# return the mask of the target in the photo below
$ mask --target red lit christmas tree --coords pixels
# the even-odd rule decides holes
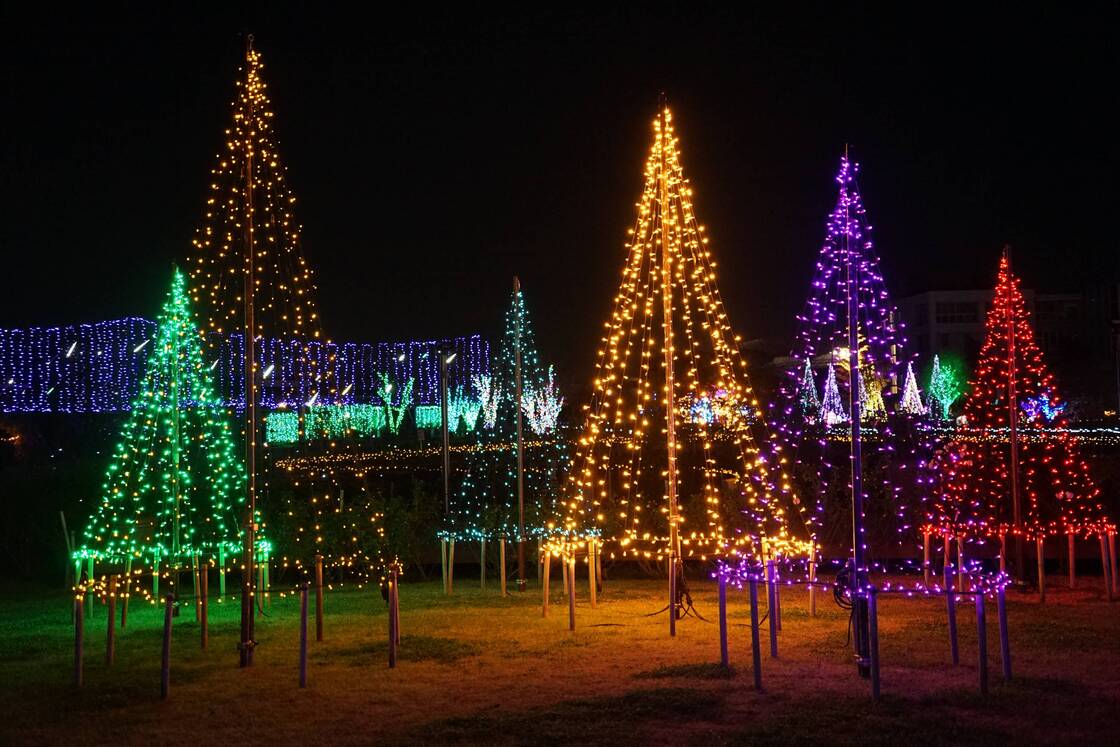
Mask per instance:
[[[931,528],[958,536],[987,537],[1010,535],[1036,540],[1057,534],[1090,535],[1113,531],[1100,500],[1100,493],[1081,454],[1077,438],[1070,433],[1064,413],[1065,406],[1035,340],[1024,299],[1006,254],[1001,261],[995,297],[986,321],[986,335],[963,414],[966,421],[941,454],[933,484],[933,509],[930,513]]]

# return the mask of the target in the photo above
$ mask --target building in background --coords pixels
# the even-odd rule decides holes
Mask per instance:
[[[1023,293],[1039,345],[1070,399],[1085,418],[1098,419],[1107,409],[1115,417],[1118,395],[1118,361],[1113,331],[1116,319],[1120,319],[1120,282],[1090,284],[1075,292],[1041,292],[1024,288]],[[932,290],[899,299],[898,305],[911,350],[923,359],[936,354],[956,354],[972,365],[975,361],[985,334],[985,320],[992,301],[991,290]]]

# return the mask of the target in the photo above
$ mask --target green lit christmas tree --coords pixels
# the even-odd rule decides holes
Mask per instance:
[[[518,541],[523,524],[525,540],[540,535],[553,508],[554,488],[564,455],[564,447],[557,434],[558,418],[563,402],[556,385],[553,370],[541,362],[535,336],[519,283],[515,287],[505,318],[505,329],[498,356],[493,365],[491,377],[480,377],[474,384],[480,409],[476,412],[478,440],[469,455],[461,484],[452,496],[451,514],[440,536],[445,539],[492,539],[503,537]],[[521,522],[518,484],[518,440],[519,430],[523,446],[522,492],[525,515]]]
[[[116,563],[186,566],[197,556],[206,559],[240,551],[242,536],[240,525],[245,501],[245,471],[234,445],[229,414],[216,395],[208,369],[203,365],[201,337],[195,324],[182,273],[176,270],[151,343],[141,386],[106,473],[99,504],[88,524],[74,558]]]

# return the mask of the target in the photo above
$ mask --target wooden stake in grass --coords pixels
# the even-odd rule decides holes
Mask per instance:
[[[568,590],[569,622],[569,631],[575,631],[575,557],[574,552],[568,556],[568,572],[567,576],[569,585]]]
[[[306,582],[301,585],[300,592],[301,603],[300,614],[299,643],[300,641],[299,662],[299,688],[306,688],[307,684],[307,663],[308,641],[308,586]]]
[[[486,585],[486,541],[484,537],[480,542],[480,588],[485,591]]]
[[[566,599],[568,596],[569,583],[568,574],[568,560],[566,556],[561,558],[562,572],[562,580],[563,592]]]
[[[74,685],[79,688],[83,686],[84,640],[84,600],[85,592],[81,592],[74,598],[74,620],[75,628],[74,651]]]
[[[1036,550],[1038,577],[1038,586],[1040,597],[1040,602],[1044,603],[1046,600],[1045,575],[1045,562],[1043,536],[1040,535],[1036,537]]]
[[[997,592],[997,605],[998,623],[1000,636],[1001,654],[1001,659],[1004,681],[1010,681],[1012,677],[1012,669],[1010,653],[1005,588],[1001,585]]]
[[[962,593],[965,591],[966,569],[963,546],[965,541],[965,535],[959,535],[956,537],[957,545],[957,592]]]
[[[811,617],[815,617],[817,612],[816,605],[816,592],[817,564],[816,557],[817,549],[815,543],[810,546],[809,567],[809,613]],[[927,535],[927,566],[928,564],[928,533]]]
[[[121,606],[121,611],[120,626],[123,632],[126,626],[131,587],[132,567],[132,556],[130,555],[126,561],[125,569],[123,599]]]
[[[192,570],[192,576],[195,600],[195,614],[196,622],[200,621],[201,613],[200,607],[201,599],[200,595],[199,562],[199,555],[196,553],[191,556]]]
[[[878,592],[876,586],[869,586],[868,591],[869,641],[872,695],[875,700],[879,699],[881,691],[880,664],[880,659],[877,616]]]
[[[504,535],[499,539],[500,561],[500,592],[503,599],[507,594],[506,565],[506,541]]]
[[[752,573],[748,578],[749,590],[752,661],[754,684],[756,691],[762,692],[760,641],[758,599],[758,581],[756,573]]]
[[[226,564],[225,551],[224,547],[219,547],[219,557],[218,561],[219,565],[219,595],[220,600],[224,600],[226,588]]]
[[[397,648],[398,642],[396,630],[396,617],[394,611],[394,596],[396,592],[396,573],[393,569],[388,580],[389,612],[388,616],[389,656],[388,664],[389,668],[395,668],[397,661]]]
[[[766,573],[768,600],[768,616],[770,644],[770,652],[771,658],[778,658],[777,617],[775,613],[776,599],[774,576],[775,569],[773,560],[769,560],[766,566]]]
[[[1076,586],[1076,571],[1075,548],[1075,537],[1073,533],[1068,533],[1068,551],[1069,573],[1069,588],[1073,590]]]
[[[165,608],[161,665],[161,699],[165,699],[169,696],[170,680],[170,657],[172,634],[172,621],[174,602],[173,594],[168,594],[165,601]]]
[[[542,587],[542,616],[547,618],[549,606],[549,593],[550,565],[551,555],[550,551],[546,550],[543,553],[543,562]]]
[[[95,567],[94,562],[94,558],[87,558],[87,582],[92,585],[94,578],[94,571]],[[86,594],[86,600],[87,614],[92,616],[93,606],[93,594]]]
[[[1116,532],[1108,532],[1108,541],[1110,561],[1110,571],[1111,583],[1108,597],[1111,602],[1116,595],[1120,595],[1120,580],[1117,573],[1118,568],[1118,564],[1116,552]]]
[[[727,591],[727,584],[726,577],[721,573],[718,580],[718,595],[719,617],[720,643],[721,666],[725,668],[729,667],[728,635],[726,593]]]
[[[931,574],[930,559],[930,550],[931,532],[927,530],[923,532],[923,562],[924,584],[927,589],[930,587]]]
[[[948,627],[950,642],[951,658],[954,665],[959,665],[959,653],[957,632],[956,603],[952,580],[952,567],[947,565],[944,572],[944,586],[947,602],[947,611]]]
[[[449,544],[448,561],[447,594],[449,595],[453,593],[454,558],[455,544],[455,540],[451,539]]]
[[[943,576],[950,566],[951,554],[951,546],[952,538],[950,534],[946,533],[943,537]]]
[[[1109,552],[1104,533],[1100,533],[1099,538],[1102,561],[1102,574],[1107,598],[1110,603],[1114,598],[1113,587],[1113,579],[1110,579],[1110,570],[1112,570],[1108,561]]]
[[[209,566],[208,560],[199,564],[199,601],[200,623],[200,646],[204,651],[207,647],[208,641],[208,588]]]
[[[115,636],[116,612],[117,576],[112,575],[109,580],[108,591],[107,639],[106,642],[106,665],[111,667],[114,662],[115,656]]]
[[[448,570],[447,565],[448,543],[446,539],[440,539],[441,566],[443,585],[445,594],[449,594],[448,583]]]
[[[1006,574],[1006,534],[1001,532],[1000,539],[999,570],[1001,574]]]
[[[321,554],[316,554],[315,559],[315,606],[316,628],[316,641],[319,642],[323,641],[323,606],[324,602],[323,597],[324,592],[323,587],[323,558]]]
[[[588,571],[589,587],[590,605],[593,609],[597,607],[596,559],[597,551],[597,542],[593,539],[588,541]]]
[[[977,624],[979,681],[981,694],[988,694],[988,672],[985,601],[983,591],[977,590],[975,597]]]
[[[394,564],[392,571],[394,584],[393,588],[392,607],[394,618],[394,628],[397,646],[399,648],[401,641],[400,607],[399,586],[399,579],[400,569],[398,565]]]

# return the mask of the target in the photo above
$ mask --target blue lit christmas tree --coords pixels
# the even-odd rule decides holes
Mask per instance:
[[[565,451],[556,429],[563,400],[556,386],[554,372],[542,362],[520,284],[516,281],[506,316],[502,342],[490,376],[476,377],[471,416],[459,416],[476,424],[477,439],[469,452],[461,484],[452,496],[450,515],[439,536],[445,539],[488,539],[505,538],[515,541],[540,535],[553,508],[554,489]],[[523,444],[521,493],[523,500],[519,501],[518,436]],[[524,504],[523,520],[519,507]]]

